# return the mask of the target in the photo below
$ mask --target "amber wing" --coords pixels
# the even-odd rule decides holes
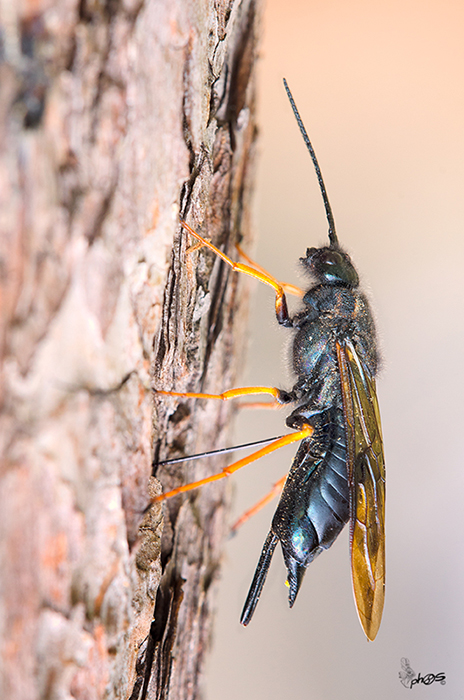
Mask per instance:
[[[350,341],[346,339],[343,344],[337,343],[338,362],[340,371],[344,413],[347,436],[348,476],[350,491],[350,543],[353,589],[360,621],[368,640],[374,640],[380,625],[384,603],[385,581],[385,466],[380,418],[374,379],[370,375]]]

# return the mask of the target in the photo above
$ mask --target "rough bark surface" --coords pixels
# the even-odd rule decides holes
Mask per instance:
[[[1,0],[0,127],[1,460],[0,483],[0,697],[17,700],[43,698],[197,698],[201,667],[210,632],[211,594],[219,565],[225,508],[224,483],[147,510],[151,496],[161,488],[153,476],[153,460],[190,453],[225,443],[229,413],[226,404],[154,399],[151,388],[219,391],[230,385],[243,347],[244,299],[241,280],[205,250],[189,252],[190,242],[179,226],[180,215],[230,253],[238,236],[249,233],[250,154],[255,137],[253,69],[256,57],[256,4],[254,0],[28,0],[22,3]],[[166,489],[188,477],[182,468],[158,468],[157,476]],[[196,467],[195,479],[211,470],[212,464]]]

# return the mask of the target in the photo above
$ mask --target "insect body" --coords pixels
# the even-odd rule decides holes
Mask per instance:
[[[241,621],[245,625],[250,622],[263,588],[274,550],[280,541],[287,572],[290,607],[294,603],[307,568],[317,555],[332,545],[346,523],[350,520],[350,544],[353,587],[359,617],[367,638],[373,641],[380,625],[384,599],[385,559],[384,517],[385,507],[385,473],[380,420],[375,388],[378,360],[374,324],[367,300],[359,290],[359,277],[350,259],[339,245],[332,213],[317,160],[288,87],[284,82],[295,116],[316,169],[329,223],[329,246],[308,249],[301,262],[316,283],[303,295],[304,309],[291,318],[287,308],[284,287],[264,271],[232,261],[183,222],[185,228],[235,269],[258,278],[276,290],[276,317],[281,325],[294,329],[293,366],[297,381],[289,393],[273,387],[250,387],[231,390],[221,395],[176,394],[180,396],[229,399],[247,394],[270,393],[281,403],[296,405],[286,423],[297,432],[276,440],[271,445],[228,467],[221,474],[178,488],[163,497],[168,497],[230,474],[245,464],[285,444],[300,440],[300,445],[290,470],[243,609]]]
[[[293,605],[307,567],[319,553],[332,545],[351,515],[353,576],[359,614],[368,638],[373,639],[377,631],[383,605],[384,569],[384,472],[380,428],[374,383],[378,363],[374,324],[366,299],[358,290],[358,276],[348,256],[335,243],[329,247],[309,249],[302,262],[318,283],[304,295],[305,310],[295,316],[282,319],[281,323],[296,329],[293,350],[293,364],[298,380],[290,392],[281,395],[280,400],[298,404],[287,420],[287,426],[298,429],[308,424],[314,428],[313,434],[302,441],[291,468],[242,613],[242,623],[248,624],[259,598],[276,544],[280,541],[287,570],[290,606]]]

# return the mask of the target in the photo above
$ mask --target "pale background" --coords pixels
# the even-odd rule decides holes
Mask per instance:
[[[347,532],[309,568],[293,610],[288,610],[284,568],[279,547],[251,626],[242,629],[238,620],[273,513],[272,505],[249,523],[227,547],[219,597],[214,649],[207,671],[207,700],[268,700],[295,697],[319,700],[424,697],[428,700],[464,698],[464,517],[463,436],[464,298],[464,3],[450,0],[316,0],[269,0],[266,7],[260,83],[260,159],[256,225],[260,236],[255,258],[282,280],[303,284],[296,262],[308,246],[325,244],[327,225],[314,171],[288,104],[281,81],[286,76],[319,158],[334,213],[339,237],[351,254],[372,299],[385,363],[378,383],[387,463],[387,595],[382,625],[375,643],[366,642],[357,618],[351,592]],[[250,333],[250,358],[243,384],[290,386],[283,350],[290,332],[275,327],[272,291],[257,284]],[[251,467],[235,477],[235,516],[253,503],[290,467],[292,448]],[[238,420],[237,442],[283,433],[284,413],[248,412]],[[446,672],[447,683],[406,689],[399,683],[400,657],[408,657],[413,670],[422,674]]]

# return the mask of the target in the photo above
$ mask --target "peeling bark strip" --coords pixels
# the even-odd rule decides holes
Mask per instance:
[[[238,236],[249,234],[250,155],[255,137],[253,70],[256,58],[256,1],[213,0],[40,0],[22,3],[0,0],[1,41],[0,86],[0,322],[0,432],[2,460],[0,474],[0,697],[15,700],[55,698],[195,698],[210,631],[211,594],[219,563],[226,501],[222,483],[168,503],[164,511],[146,507],[159,485],[152,477],[153,448],[163,458],[225,444],[230,407],[157,399],[155,415],[150,387],[216,391],[230,385],[241,358],[245,299],[241,281],[205,252],[185,254],[189,244],[178,223],[180,215],[229,252]],[[186,477],[182,469],[163,469],[157,476],[167,488]]]

